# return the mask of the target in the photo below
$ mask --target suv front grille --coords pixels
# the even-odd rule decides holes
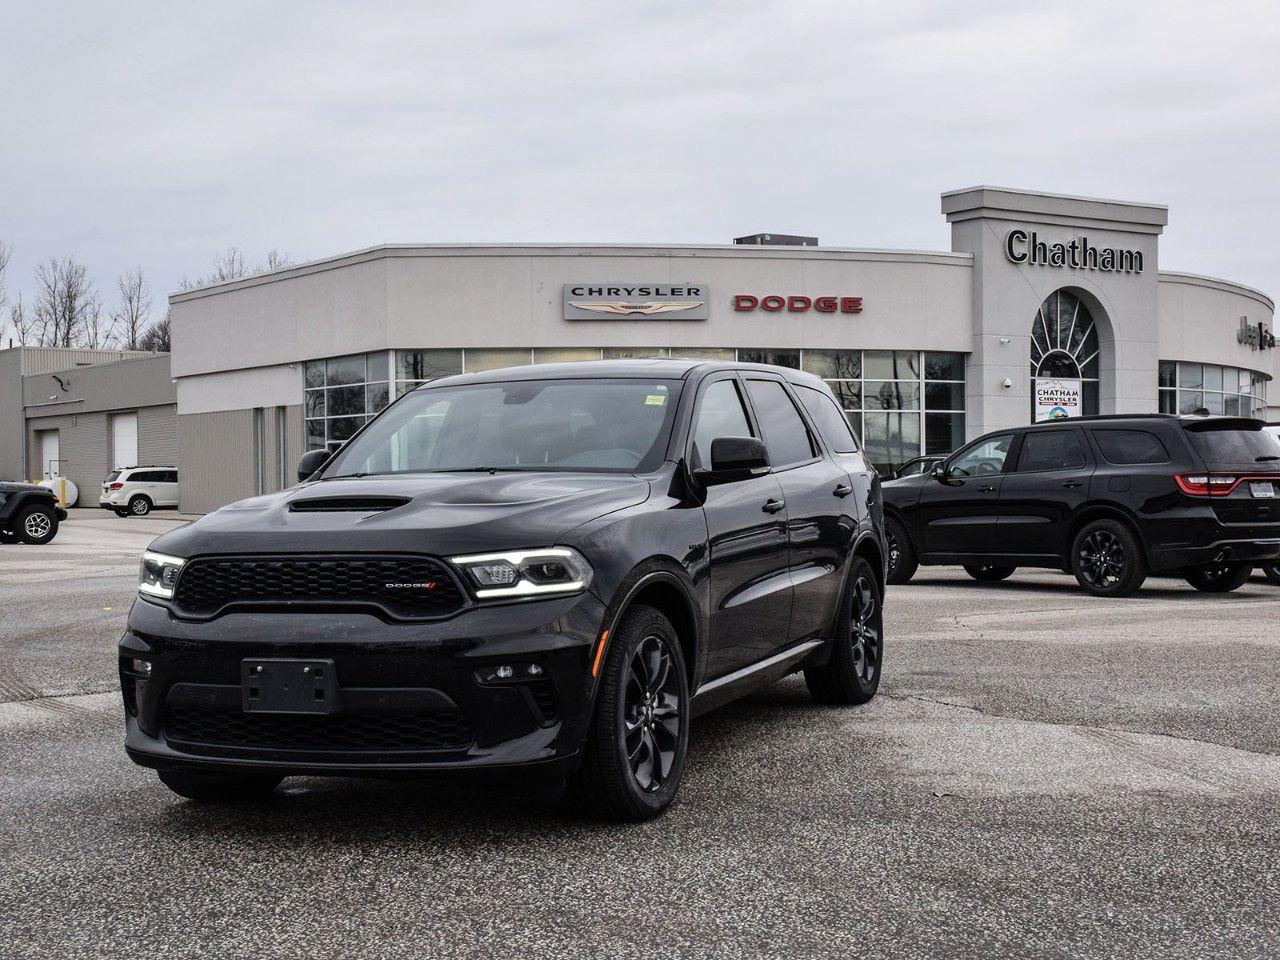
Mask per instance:
[[[340,713],[328,715],[248,713],[202,706],[170,703],[164,714],[164,739],[190,752],[228,756],[265,751],[286,754],[375,754],[429,752],[464,749],[470,745],[473,734],[457,709],[415,714]]]
[[[175,590],[174,607],[178,613],[196,617],[212,617],[229,607],[297,606],[320,607],[374,606],[397,618],[412,619],[447,616],[463,606],[464,596],[449,570],[439,560],[415,555],[273,555],[196,558],[182,568]]]

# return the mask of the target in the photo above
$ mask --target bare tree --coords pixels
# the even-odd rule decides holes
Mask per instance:
[[[0,240],[0,309],[1,311],[7,302],[7,296],[5,284],[5,277],[6,271],[12,252],[12,248]]]
[[[214,262],[214,270],[207,283],[219,283],[242,278],[248,275],[251,271],[241,251],[236,246],[229,246],[223,253],[216,256]]]
[[[141,267],[120,275],[117,282],[119,297],[119,302],[112,315],[115,322],[122,347],[131,350],[137,350],[142,337],[147,329],[152,302],[149,288]]]
[[[100,301],[88,277],[86,267],[70,257],[53,258],[38,267],[36,273],[36,294],[32,312],[38,344],[48,346],[105,346],[110,341],[112,324],[103,318]]]
[[[17,344],[21,346],[34,345],[37,338],[37,325],[33,314],[26,309],[20,292],[15,303],[10,309],[8,323]]]
[[[268,252],[265,264],[256,272],[271,272],[286,269],[294,264],[288,254],[273,248]]]
[[[144,332],[139,340],[138,349],[162,352],[169,352],[171,348],[170,332],[171,328],[170,316],[167,312],[164,317],[159,320]]]

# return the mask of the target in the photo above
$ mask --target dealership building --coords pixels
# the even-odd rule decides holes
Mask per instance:
[[[734,359],[801,367],[827,379],[874,463],[884,466],[951,448],[992,429],[1074,414],[1202,410],[1280,419],[1272,298],[1237,282],[1160,269],[1159,242],[1169,216],[1166,206],[975,186],[942,194],[940,210],[952,227],[950,251],[848,250],[764,234],[725,245],[386,245],[171,296],[171,374],[176,394],[176,443],[183,510],[196,513],[292,483],[298,457],[307,449],[338,446],[388,403],[418,384],[452,374],[530,363],[640,356]]]

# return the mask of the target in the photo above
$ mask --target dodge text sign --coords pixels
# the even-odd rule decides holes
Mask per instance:
[[[1035,404],[1035,422],[1081,416],[1082,411],[1082,381],[1077,379],[1055,379],[1037,378],[1034,382]]]
[[[708,299],[706,285],[695,283],[661,284],[645,282],[610,282],[569,283],[563,286],[563,317],[567,320],[614,320],[631,319],[704,320],[708,318]]]

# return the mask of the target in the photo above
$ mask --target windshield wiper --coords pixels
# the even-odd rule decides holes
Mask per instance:
[[[474,467],[440,468],[430,472],[470,472],[481,473],[516,472],[528,472],[532,468],[517,466],[478,466]]]

